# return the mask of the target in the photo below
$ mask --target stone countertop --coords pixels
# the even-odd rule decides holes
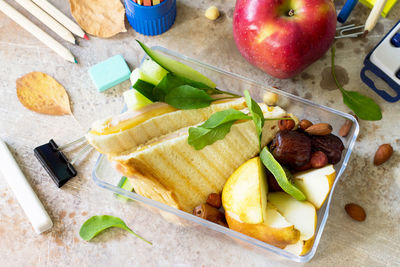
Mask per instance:
[[[0,179],[0,266],[214,266],[299,265],[246,249],[226,238],[216,237],[213,232],[190,228],[180,227],[168,222],[133,202],[126,204],[115,199],[113,194],[95,185],[91,177],[91,171],[97,156],[93,151],[84,161],[78,163],[79,175],[70,181],[61,189],[57,188],[32,154],[33,148],[54,138],[60,145],[82,136],[92,121],[120,111],[123,102],[122,93],[131,86],[127,81],[103,93],[98,93],[88,75],[89,67],[113,55],[122,54],[132,69],[138,65],[144,54],[134,40],[139,39],[150,45],[159,45],[226,70],[243,75],[313,101],[346,112],[350,111],[342,102],[341,94],[336,88],[330,74],[330,52],[295,78],[288,80],[274,79],[247,63],[240,55],[234,44],[231,24],[235,1],[198,1],[178,0],[178,13],[175,25],[165,34],[155,37],[145,37],[133,31],[127,23],[128,31],[110,39],[91,38],[89,42],[80,38],[80,46],[67,45],[78,58],[79,64],[71,64],[63,60],[0,12],[0,137],[8,143],[22,169],[52,218],[55,227],[41,235],[36,235],[4,179]],[[398,2],[388,17],[380,20],[377,26],[366,38],[344,39],[336,42],[337,50],[336,62],[338,74],[345,88],[359,91],[375,99],[383,109],[383,120],[375,122],[361,121],[360,135],[347,169],[336,187],[328,221],[316,254],[308,265],[321,266],[400,266],[400,232],[397,227],[400,220],[400,163],[400,126],[399,122],[400,105],[386,103],[365,86],[358,76],[365,56],[400,18],[400,6]],[[22,106],[16,97],[15,80],[30,71],[42,71],[52,76],[64,85],[70,96],[74,116],[54,117],[33,113]],[[153,247],[119,229],[109,230],[89,243],[80,239],[78,232],[83,222],[92,215],[109,214],[123,218],[135,231],[153,242]],[[395,152],[391,160],[378,168],[371,163],[378,145],[389,142],[394,148]],[[351,220],[344,211],[344,205],[353,201],[364,207],[368,218],[362,223]],[[214,22],[206,19],[202,14],[210,4],[218,5],[223,15]],[[351,16],[356,24],[363,23],[368,15],[368,9],[358,4]],[[70,14],[67,1],[51,1],[65,13]],[[28,13],[12,3],[23,13],[32,18]]]

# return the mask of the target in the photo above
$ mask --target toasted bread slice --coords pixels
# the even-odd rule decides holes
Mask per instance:
[[[92,126],[91,130],[85,135],[90,144],[100,152],[109,155],[118,154],[128,150],[133,150],[138,146],[147,142],[152,139],[169,133],[185,127],[197,124],[208,119],[213,113],[231,108],[240,110],[246,107],[244,97],[231,100],[216,101],[208,107],[194,110],[178,110],[164,103],[154,103],[137,111],[131,111],[122,113],[114,117],[95,122]]]
[[[193,208],[198,205],[206,202],[207,196],[211,193],[220,193],[228,177],[243,163],[259,153],[258,139],[253,121],[249,120],[235,123],[228,134],[222,139],[200,150],[196,150],[188,144],[188,128],[181,129],[175,132],[153,140],[129,153],[109,158],[121,165],[123,169],[123,173],[131,179],[136,192],[152,199],[156,199],[171,206],[171,201],[164,201],[159,195],[169,195],[173,206],[188,212],[192,212]],[[278,130],[278,121],[265,121],[263,132],[262,147],[272,140]],[[264,107],[264,117],[269,118],[277,118],[286,115],[285,111],[278,107]]]

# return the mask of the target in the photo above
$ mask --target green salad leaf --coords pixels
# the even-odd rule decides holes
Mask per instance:
[[[281,166],[277,160],[273,156],[267,148],[268,147],[264,147],[260,154],[260,158],[263,163],[268,170],[273,174],[277,182],[282,189],[287,193],[296,199],[301,201],[306,199],[306,197],[302,191],[293,184],[291,182],[291,175],[289,171]]]
[[[261,143],[262,131],[264,124],[265,118],[264,120],[264,115],[260,107],[257,103],[257,102],[252,99],[247,89],[244,92],[245,99],[255,125],[257,134],[259,138],[259,143],[260,149],[261,151]]]
[[[221,111],[217,112],[210,116],[208,120],[201,125],[196,127],[190,127],[189,130],[188,143],[193,146],[197,150],[202,150],[205,146],[210,145],[219,140],[223,139],[230,131],[231,127],[236,121],[241,120],[247,120],[252,118],[244,113],[240,111],[233,109],[228,109]]]
[[[382,119],[382,115],[381,110],[378,104],[374,100],[355,91],[348,91],[344,89],[337,79],[335,69],[334,59],[335,57],[335,46],[332,46],[331,64],[331,72],[337,86],[340,90],[342,94],[344,104],[348,106],[360,119],[373,121]]]
[[[181,85],[171,90],[165,97],[165,102],[170,105],[176,108],[181,109],[192,109],[203,108],[208,106],[215,100],[204,91],[196,88],[189,85]]]
[[[127,231],[132,234],[146,242],[152,245],[152,243],[140,236],[134,232],[126,225],[124,221],[117,217],[112,216],[108,215],[102,215],[100,216],[94,216],[90,218],[86,221],[84,223],[81,227],[79,234],[84,241],[89,241],[100,233],[106,229],[113,227],[117,227]]]

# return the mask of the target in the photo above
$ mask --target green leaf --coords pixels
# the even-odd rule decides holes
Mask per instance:
[[[181,109],[195,109],[202,108],[206,107],[210,105],[212,101],[216,100],[212,98],[204,91],[196,88],[189,85],[182,85],[175,88],[168,93],[165,97],[165,102],[170,105],[176,108]]]
[[[231,128],[235,121],[230,121],[219,125],[214,128],[209,129],[201,127],[191,127],[189,128],[189,132],[188,143],[192,146],[197,150],[202,150],[205,146],[210,145],[219,140],[223,139],[229,132]]]
[[[157,101],[153,94],[153,90],[155,87],[154,85],[139,79],[136,82],[132,87],[135,89],[147,98],[153,102]]]
[[[251,119],[251,117],[244,113],[238,110],[232,109],[233,108],[217,112],[211,115],[210,117],[204,124],[200,125],[200,127],[210,129],[214,128],[218,126],[227,122],[241,120],[246,120]]]
[[[117,227],[127,231],[132,234],[136,236],[146,242],[152,245],[152,243],[148,241],[131,230],[120,218],[108,215],[103,215],[101,216],[94,216],[90,218],[86,221],[84,223],[81,227],[79,234],[84,241],[89,241],[100,233],[106,229],[113,227]]]
[[[264,115],[260,107],[251,97],[247,89],[244,92],[245,99],[255,125],[257,134],[259,138],[259,143],[260,149],[261,151],[261,143],[262,131],[264,124]]]
[[[287,193],[296,199],[300,201],[306,200],[306,197],[302,191],[293,184],[291,182],[291,173],[284,169],[268,150],[265,146],[260,153],[260,158],[263,163],[268,170],[273,174],[277,182],[282,189]]]
[[[165,100],[165,96],[173,89],[180,86],[185,84],[185,83],[182,79],[171,73],[168,73],[154,89],[153,91],[153,95],[157,98],[158,101],[163,101]]]
[[[345,90],[339,82],[336,76],[334,59],[335,57],[335,46],[332,46],[331,65],[331,72],[337,86],[340,90],[342,94],[344,104],[348,106],[360,119],[367,120],[371,120],[373,121],[382,119],[382,115],[381,110],[378,104],[372,99],[357,92],[353,91],[349,91]]]
[[[376,104],[373,99],[372,99],[357,92],[353,91],[342,90],[343,100],[344,104],[346,104],[360,119],[365,120],[371,120],[373,121],[382,119],[382,114],[379,105]]]

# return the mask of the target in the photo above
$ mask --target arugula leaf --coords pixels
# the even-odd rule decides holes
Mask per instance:
[[[103,215],[101,216],[94,216],[90,218],[86,221],[84,223],[81,227],[79,234],[84,241],[89,241],[103,231],[111,227],[117,227],[127,231],[132,234],[146,242],[152,245],[151,241],[148,241],[131,230],[120,218],[108,215]]]
[[[236,121],[241,120],[248,120],[252,118],[244,113],[240,111],[233,109],[228,109],[221,111],[217,112],[210,116],[208,120],[201,125],[197,127],[190,127],[189,132],[188,143],[193,146],[196,150],[200,150],[206,146],[210,145],[219,140],[223,139],[229,132],[232,126]]]
[[[173,89],[180,86],[185,84],[185,82],[181,79],[175,75],[171,73],[168,73],[161,81],[155,88],[154,86],[153,93],[154,97],[159,101],[164,102],[165,100],[165,96]]]
[[[198,127],[200,127],[210,129],[214,128],[224,123],[232,121],[242,120],[246,120],[251,119],[251,117],[241,111],[230,108],[230,109],[225,110],[217,112],[210,116],[210,118],[203,124]]]
[[[203,108],[209,106],[212,102],[217,100],[212,98],[204,91],[196,88],[189,85],[181,85],[171,90],[165,97],[165,102],[170,105],[176,108],[181,109],[192,109]]]
[[[214,128],[209,128],[211,129],[200,127],[191,127],[189,128],[189,132],[188,143],[193,146],[196,150],[200,150],[204,148],[205,146],[210,145],[219,140],[223,139],[230,131],[231,127],[234,123],[236,121],[231,121],[219,125]]]
[[[262,131],[264,124],[265,118],[264,120],[264,115],[260,107],[251,97],[247,89],[244,92],[245,99],[255,125],[257,134],[259,138],[259,146],[261,151],[261,145]]]
[[[340,90],[342,94],[344,104],[348,106],[360,119],[367,120],[378,120],[382,119],[382,114],[379,105],[374,102],[374,100],[357,92],[353,91],[348,91],[344,89],[337,79],[335,71],[335,66],[334,62],[335,54],[335,46],[332,46],[331,67],[331,72],[337,86]]]
[[[291,174],[287,169],[280,165],[278,161],[274,158],[270,151],[265,146],[260,153],[260,158],[263,163],[268,170],[272,173],[280,187],[287,193],[296,199],[301,201],[306,200],[306,196],[304,194],[296,185],[292,184],[291,179],[292,179]]]

